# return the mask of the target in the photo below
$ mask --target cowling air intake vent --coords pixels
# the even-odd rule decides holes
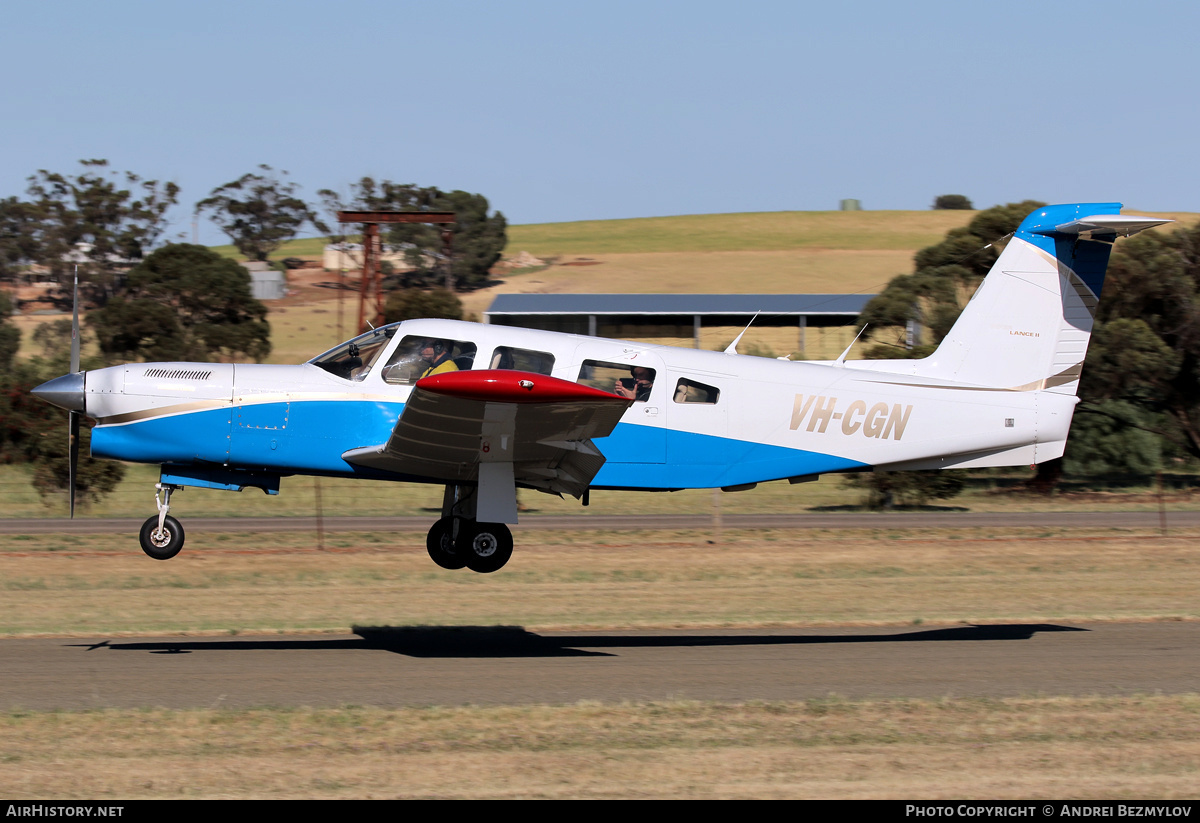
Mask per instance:
[[[212,370],[195,370],[155,368],[146,370],[144,376],[150,378],[159,378],[195,380],[207,380],[212,374]]]

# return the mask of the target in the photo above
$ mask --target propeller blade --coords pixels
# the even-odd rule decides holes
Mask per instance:
[[[69,497],[70,519],[74,518],[76,503],[80,423],[80,413],[72,410],[69,414],[69,437],[68,452],[69,474]],[[78,374],[80,370],[80,340],[78,265],[74,269],[72,325],[71,334],[70,369],[71,374]]]
[[[72,411],[69,414],[69,442],[68,447],[69,481],[70,516],[73,520],[75,512],[78,459],[79,447],[80,413]]]
[[[74,276],[73,303],[70,361],[70,373],[76,373],[80,372],[80,334],[79,311],[79,298],[78,267],[75,266]]]

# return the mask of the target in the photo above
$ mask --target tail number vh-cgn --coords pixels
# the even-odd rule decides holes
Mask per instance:
[[[852,401],[844,413],[835,411],[838,399],[834,397],[796,394],[789,429],[798,431],[807,416],[808,422],[806,430],[812,432],[825,433],[830,421],[840,421],[841,432],[846,435],[860,433],[865,437],[885,439],[889,437],[900,441],[907,425],[913,406],[878,402],[868,408],[867,403],[861,400]]]

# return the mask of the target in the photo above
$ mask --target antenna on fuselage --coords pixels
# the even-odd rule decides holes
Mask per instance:
[[[834,364],[840,367],[844,367],[845,359],[855,344],[865,331],[867,327],[866,323],[852,341],[837,359]]]
[[[749,329],[757,317],[762,312],[756,312],[746,327],[729,345],[724,351],[725,354],[732,355],[738,355],[736,348],[744,335]]]

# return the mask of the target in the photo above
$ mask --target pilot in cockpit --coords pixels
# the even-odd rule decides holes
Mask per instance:
[[[428,339],[422,342],[420,350],[420,358],[429,365],[421,374],[420,377],[460,370],[452,358],[452,348],[447,341],[438,339]]]

